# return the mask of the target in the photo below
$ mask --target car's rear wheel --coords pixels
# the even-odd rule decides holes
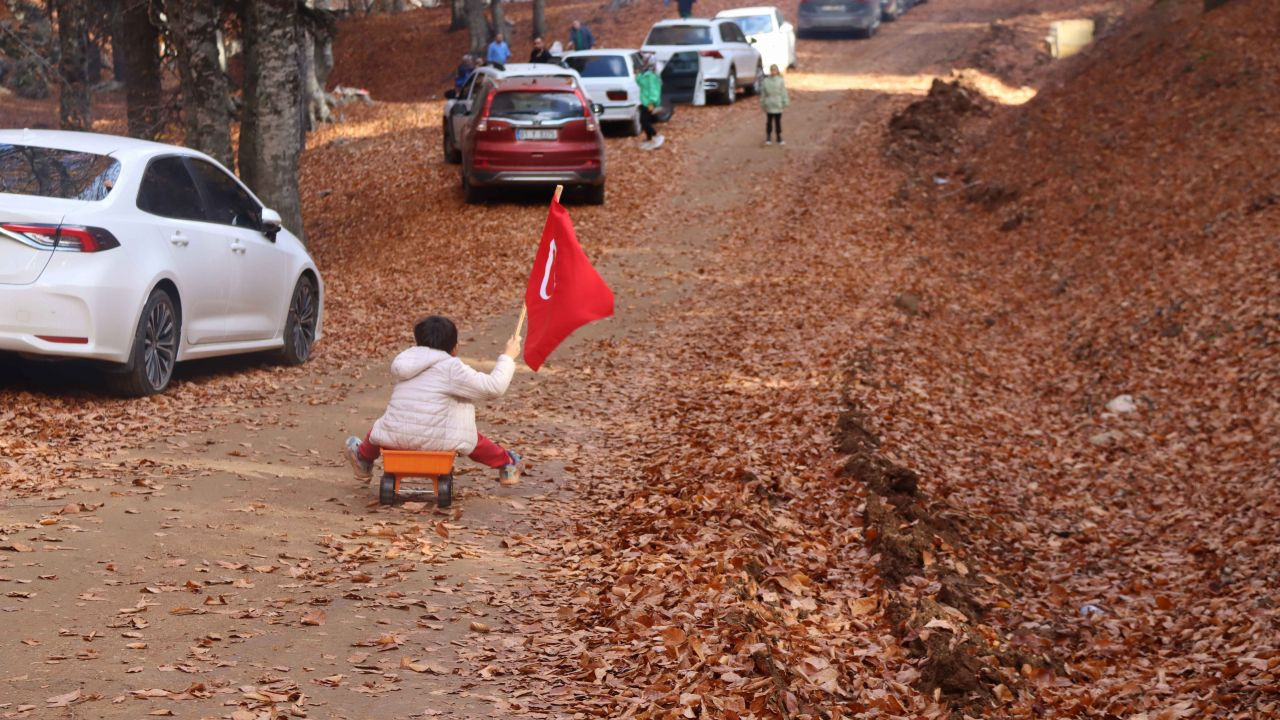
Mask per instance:
[[[279,354],[280,361],[287,365],[301,365],[309,360],[316,335],[319,317],[319,295],[315,282],[311,277],[304,275],[297,281],[290,303],[284,329],[284,345]]]
[[[469,204],[479,203],[483,199],[483,193],[482,189],[474,186],[469,180],[464,172],[461,179],[464,201]]]
[[[168,291],[158,288],[153,290],[144,306],[137,325],[128,363],[123,370],[108,374],[108,384],[115,393],[130,397],[142,397],[163,392],[171,381],[180,341],[181,322],[176,303]]]
[[[736,102],[737,90],[737,84],[736,71],[731,69],[726,82],[726,88],[721,98],[722,104],[731,105]]]
[[[606,197],[606,187],[603,183],[596,186],[589,186],[584,189],[585,203],[592,205],[603,205]]]
[[[443,141],[443,151],[444,159],[447,163],[454,164],[460,163],[462,159],[460,150],[455,145],[449,125],[447,123],[444,127]]]
[[[764,76],[764,70],[762,64],[758,64],[752,84],[744,88],[744,94],[753,96],[758,95],[761,89]]]

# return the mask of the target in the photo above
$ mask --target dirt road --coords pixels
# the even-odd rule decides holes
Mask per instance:
[[[610,530],[608,508],[655,473],[678,478],[745,470],[786,489],[827,476],[834,458],[827,435],[838,409],[836,382],[849,349],[840,343],[841,330],[866,318],[860,302],[879,305],[908,267],[889,256],[882,209],[892,180],[859,174],[876,170],[878,129],[924,74],[946,73],[993,15],[973,1],[924,6],[871,40],[802,41],[783,148],[761,146],[762,118],[754,102],[679,111],[699,118],[661,151],[670,173],[611,188],[614,197],[643,196],[652,205],[647,234],[600,256],[587,233],[581,238],[619,299],[617,317],[578,334],[541,373],[519,372],[507,398],[479,411],[486,433],[526,454],[532,467],[519,487],[500,488],[487,470],[464,468],[455,509],[441,515],[428,506],[377,507],[373,490],[355,483],[336,454],[345,435],[362,433],[384,405],[389,382],[380,357],[365,372],[322,380],[354,384],[346,401],[246,410],[237,422],[110,457],[138,471],[106,475],[57,500],[0,501],[0,609],[6,628],[0,670],[0,717],[269,717],[268,708],[315,718],[442,717],[580,716],[643,698],[626,675],[587,664],[568,670],[594,641],[574,614],[592,601],[566,592],[593,576],[591,557]],[[865,200],[867,237],[824,237],[824,206],[804,206],[817,183]],[[508,288],[514,312],[474,325],[466,335],[463,355],[479,367],[492,360],[514,320],[519,281]],[[843,560],[850,594],[864,592],[874,571],[851,543]],[[879,678],[899,677],[904,667],[886,646]],[[780,507],[777,522],[800,523],[804,512]],[[840,267],[844,280],[828,282],[823,270]],[[884,692],[872,672],[866,690]]]

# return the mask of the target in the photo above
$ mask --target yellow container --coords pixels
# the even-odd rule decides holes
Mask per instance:
[[[1064,58],[1076,54],[1085,46],[1092,42],[1094,30],[1094,21],[1089,19],[1075,19],[1051,22],[1050,33],[1046,39],[1049,45],[1051,56],[1055,58]]]

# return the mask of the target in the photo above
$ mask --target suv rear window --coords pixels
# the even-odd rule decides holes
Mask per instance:
[[[652,28],[644,45],[703,45],[712,43],[710,28],[706,26],[688,25],[667,25]]]
[[[583,106],[576,93],[564,91],[504,91],[494,96],[489,108],[489,117],[525,119],[558,120],[584,116],[585,112]]]
[[[564,59],[565,64],[575,70],[584,78],[613,77],[624,77],[628,75],[626,60],[619,56],[578,56]]]
[[[107,198],[119,174],[120,163],[109,156],[51,148],[0,143],[0,193],[6,193],[88,201],[97,201]]]

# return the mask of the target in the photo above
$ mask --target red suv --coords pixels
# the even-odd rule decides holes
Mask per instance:
[[[603,139],[594,110],[572,78],[548,76],[489,80],[471,106],[474,111],[464,119],[459,133],[462,156],[461,179],[466,202],[477,202],[485,188],[504,185],[562,185],[583,187],[591,204],[603,204],[605,196],[605,153]]]

